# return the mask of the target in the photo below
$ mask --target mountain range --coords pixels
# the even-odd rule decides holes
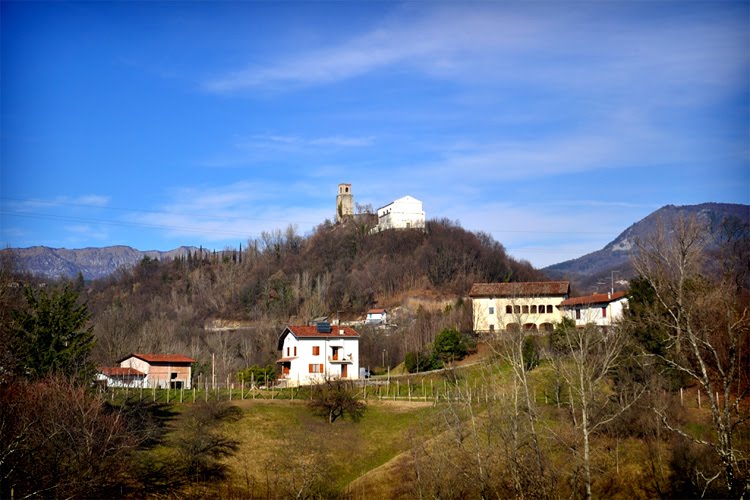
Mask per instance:
[[[55,279],[63,277],[72,278],[81,273],[86,280],[92,280],[107,277],[122,267],[132,267],[146,257],[159,260],[185,256],[190,252],[195,253],[198,249],[194,247],[183,246],[169,251],[140,251],[128,246],[118,245],[98,248],[69,249],[40,246],[10,249],[14,254],[18,268],[44,278]]]
[[[601,249],[578,258],[552,265],[541,270],[552,279],[568,279],[576,292],[587,292],[602,291],[612,287],[617,288],[617,280],[626,281],[635,274],[630,261],[631,253],[636,246],[636,241],[643,239],[654,232],[662,223],[666,228],[679,217],[694,215],[708,227],[712,234],[718,234],[722,222],[728,218],[734,218],[745,224],[750,225],[750,205],[714,203],[680,206],[668,205],[661,208],[629,227],[611,242]]]
[[[543,272],[551,279],[569,279],[577,292],[590,292],[606,285],[605,289],[615,284],[615,280],[627,280],[634,274],[629,259],[636,241],[652,233],[662,221],[666,224],[680,216],[693,215],[706,222],[712,231],[718,231],[720,223],[729,216],[750,225],[750,205],[714,203],[705,203],[697,205],[678,206],[666,205],[629,227],[602,249],[580,257],[543,268]],[[141,251],[128,246],[119,245],[99,248],[69,249],[40,246],[3,250],[13,252],[18,267],[35,275],[46,278],[75,277],[80,272],[87,281],[106,277],[121,267],[131,267],[146,257],[162,260],[185,256],[190,252],[195,253],[197,248],[184,246],[168,251]]]

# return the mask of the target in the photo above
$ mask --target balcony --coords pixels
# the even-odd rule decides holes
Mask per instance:
[[[345,355],[336,355],[328,356],[328,362],[334,364],[349,364],[353,363],[352,354],[347,354]]]

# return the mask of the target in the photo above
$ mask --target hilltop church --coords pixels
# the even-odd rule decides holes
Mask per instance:
[[[389,229],[424,229],[426,219],[422,202],[414,197],[407,195],[377,209],[377,224],[370,232],[374,233]],[[338,185],[338,193],[336,199],[336,213],[335,222],[339,223],[354,216],[354,200],[351,184],[343,183]]]

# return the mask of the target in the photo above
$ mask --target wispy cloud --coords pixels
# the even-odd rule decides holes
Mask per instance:
[[[318,206],[310,205],[310,187],[303,184],[293,183],[288,184],[240,182],[221,186],[180,187],[171,190],[165,195],[166,202],[152,213],[133,215],[132,221],[160,230],[169,238],[191,239],[209,243],[234,242],[257,238],[265,231],[271,231],[292,225],[304,234],[333,214],[333,203],[327,208],[324,201]],[[295,203],[294,199],[305,199],[305,203]]]
[[[746,54],[747,36],[737,35],[743,30],[726,30],[726,23],[731,13],[719,20],[677,11],[679,21],[673,23],[668,16],[648,15],[658,13],[647,4],[631,4],[629,9],[605,5],[580,12],[552,4],[523,10],[504,4],[439,5],[420,4],[415,7],[403,9],[368,32],[335,46],[309,49],[263,66],[251,66],[209,79],[203,86],[209,92],[225,93],[261,88],[287,88],[334,83],[385,69],[410,70],[440,78],[474,82],[501,81],[558,87],[576,86],[609,93],[640,92],[644,89],[674,90],[674,85],[723,86],[735,84],[745,78],[748,63]],[[671,97],[682,99],[691,97],[672,92]],[[643,23],[643,16],[653,18]]]
[[[236,139],[223,151],[198,162],[201,165],[211,167],[234,167],[245,166],[270,160],[275,162],[280,154],[284,154],[287,159],[292,155],[303,156],[309,156],[313,155],[317,158],[335,154],[343,150],[348,150],[369,147],[375,144],[375,136],[337,135],[314,137],[307,137],[299,135],[271,134],[256,134],[248,137]]]

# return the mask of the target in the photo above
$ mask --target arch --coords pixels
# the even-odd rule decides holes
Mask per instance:
[[[551,323],[547,322],[540,325],[539,326],[539,330],[543,332],[550,333],[554,331],[554,325]]]
[[[534,332],[538,331],[537,330],[537,325],[533,323],[526,323],[523,325],[525,331]]]
[[[511,332],[519,332],[520,330],[520,325],[517,323],[510,323],[506,325],[506,331]]]

